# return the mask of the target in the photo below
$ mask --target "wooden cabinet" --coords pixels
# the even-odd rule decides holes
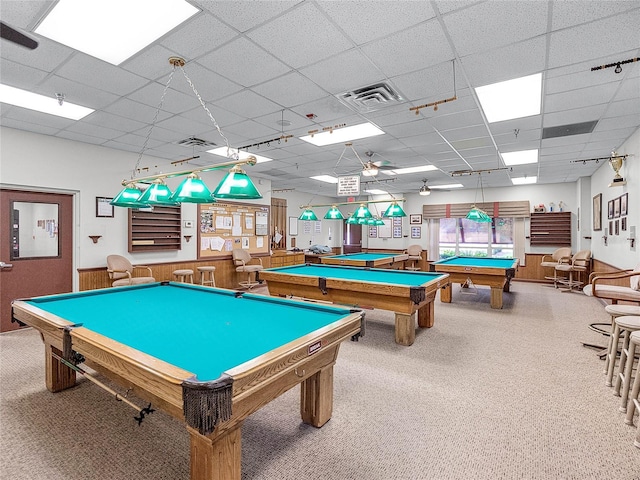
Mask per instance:
[[[181,210],[180,206],[154,206],[153,210],[149,209],[130,209],[129,214],[129,252],[142,252],[166,250],[181,250]]]
[[[532,213],[530,223],[530,242],[531,246],[571,246],[571,212],[555,212],[553,213]]]
[[[305,256],[304,252],[289,252],[281,250],[276,250],[278,251],[274,251],[271,257],[271,267],[279,267],[299,264],[303,264],[305,261]]]

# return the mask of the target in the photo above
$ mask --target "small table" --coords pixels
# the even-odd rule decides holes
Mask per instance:
[[[403,269],[404,263],[408,258],[408,254],[392,253],[353,253],[351,254],[333,255],[320,257],[320,263],[330,265],[353,266],[359,267],[382,268],[392,268],[397,265]]]
[[[83,362],[103,375],[186,423],[191,443],[190,479],[194,480],[241,479],[241,426],[245,418],[293,386],[301,384],[300,410],[303,422],[320,427],[331,418],[333,403],[333,368],[341,342],[359,335],[363,316],[361,312],[335,307],[174,282],[164,282],[136,286],[112,288],[13,301],[13,319],[41,331],[45,346],[46,387],[53,392],[72,387],[75,382],[77,364]],[[146,416],[141,409],[138,418]]]
[[[490,302],[491,308],[499,309],[503,308],[503,292],[510,292],[510,280],[515,276],[519,263],[519,259],[507,258],[469,257],[457,256],[434,262],[430,266],[431,271],[449,274],[451,283],[441,291],[441,301],[449,304],[452,300],[451,284],[456,283],[466,284],[469,280],[474,284],[491,286]]]
[[[432,327],[434,323],[434,301],[437,290],[449,284],[449,275],[399,270],[364,268],[317,264],[309,264],[263,270],[260,274],[260,278],[266,281],[270,295],[300,297],[309,299],[395,311],[395,339],[398,344],[409,346],[415,342],[415,322],[413,314],[418,311],[418,326],[424,328]]]

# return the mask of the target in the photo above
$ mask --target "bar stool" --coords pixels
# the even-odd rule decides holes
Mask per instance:
[[[200,275],[201,285],[209,285],[215,288],[215,282],[214,273],[217,267],[211,266],[200,266],[196,268]]]
[[[192,269],[179,269],[173,271],[174,280],[177,282],[186,283],[193,283],[193,273],[194,273]]]
[[[635,410],[640,411],[640,374],[636,373],[631,393],[631,402],[626,413],[625,423],[629,425],[633,425],[633,419]],[[630,336],[629,354],[631,359],[637,349],[640,350],[640,332],[633,332]],[[638,428],[634,444],[636,447],[640,448],[640,417],[638,423]],[[631,367],[634,363],[627,361],[627,364],[631,363]]]
[[[638,344],[635,342],[631,342],[631,336],[634,334],[640,335],[640,329],[630,333],[626,353],[626,361],[624,366],[620,365],[622,371],[619,375],[616,386],[621,382],[623,389],[622,388],[620,411],[625,412],[627,411],[627,407],[631,381],[632,373],[635,361],[636,347]],[[636,378],[638,375],[636,372]]]
[[[609,335],[609,341],[605,360],[604,373],[608,373],[609,359],[608,351],[609,353],[612,348],[612,343],[614,324],[616,318],[622,316],[640,316],[640,306],[630,305],[611,304],[606,306],[605,310],[611,317],[611,331]],[[616,356],[617,354],[618,346],[616,344],[615,349]],[[603,330],[602,334],[606,334]]]
[[[631,333],[640,330],[640,316],[619,316],[614,321],[614,326],[609,353],[609,361],[606,385],[612,386],[613,377],[617,353],[617,347],[622,331],[622,346],[620,356],[620,361],[616,381],[614,394],[619,397],[621,383],[624,377],[624,370],[626,362],[629,344],[629,337]]]

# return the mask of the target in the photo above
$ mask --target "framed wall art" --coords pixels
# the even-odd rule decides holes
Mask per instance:
[[[602,194],[600,193],[593,197],[593,203],[592,207],[593,217],[593,230],[598,231],[602,230],[601,216],[602,200]]]
[[[620,198],[621,202],[620,209],[620,216],[624,216],[628,214],[628,193],[624,193]]]
[[[614,218],[616,218],[620,217],[621,198],[619,197],[618,197],[613,201],[614,203]]]
[[[410,214],[409,217],[409,223],[412,225],[421,225],[422,223],[422,215],[420,214]]]
[[[110,203],[112,200],[112,198],[102,197],[96,197],[96,217],[114,217],[114,207]]]
[[[608,203],[608,219],[612,219],[614,215],[614,202],[613,200],[609,200]]]

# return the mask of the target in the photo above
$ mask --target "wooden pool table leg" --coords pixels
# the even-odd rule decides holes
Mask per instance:
[[[433,327],[434,323],[435,310],[434,307],[434,301],[432,300],[418,309],[418,326],[422,328],[429,328]]]
[[[196,429],[188,428],[190,436],[190,480],[241,480],[241,430],[242,422],[238,422],[233,428],[224,430],[221,434],[210,436],[202,436]]]
[[[401,345],[408,346],[413,344],[415,340],[415,322],[413,314],[406,314],[395,312],[395,342]]]
[[[444,303],[451,303],[452,299],[452,283],[450,283],[444,287],[440,289],[440,301]]]
[[[503,309],[503,287],[501,286],[499,287],[491,286],[490,301],[491,308],[498,309]]]
[[[58,392],[73,387],[76,382],[76,372],[62,363],[51,355],[54,353],[59,356],[62,356],[62,352],[49,343],[45,341],[45,378],[46,388],[52,392]]]
[[[333,364],[332,364],[321,369],[301,383],[300,400],[300,411],[303,422],[319,428],[323,426],[332,416],[333,401]]]

